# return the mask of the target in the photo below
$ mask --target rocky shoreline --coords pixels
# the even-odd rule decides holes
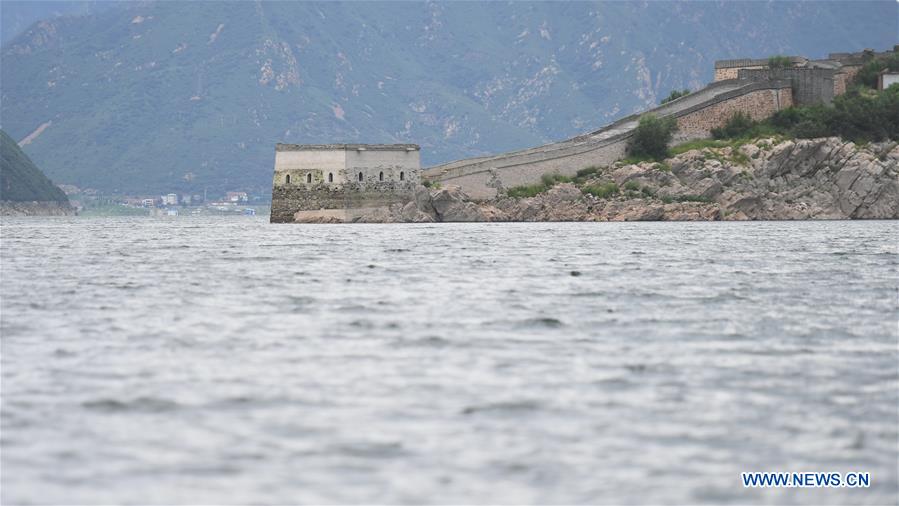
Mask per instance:
[[[46,201],[0,201],[0,216],[72,216],[76,215],[76,211],[68,202]]]
[[[429,189],[419,186],[413,201],[375,210],[353,221],[376,223],[414,222],[590,221],[690,221],[737,220],[875,219],[899,219],[899,143],[891,142],[861,146],[836,138],[781,140],[770,138],[738,145],[715,146],[689,150],[662,162],[617,163],[609,167],[584,169],[576,178],[550,177],[545,189],[531,197],[502,196],[487,202],[473,202],[457,187]],[[332,222],[337,220],[317,218],[306,222]]]

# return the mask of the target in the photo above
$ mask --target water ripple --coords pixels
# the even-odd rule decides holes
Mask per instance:
[[[896,503],[899,384],[896,316],[899,312],[899,223],[887,222],[441,224],[397,226],[271,226],[262,219],[181,217],[172,219],[3,218],[0,293],[2,504],[541,503],[738,503],[817,504]],[[741,487],[738,473],[749,470],[863,470],[875,477],[870,489],[752,491]]]

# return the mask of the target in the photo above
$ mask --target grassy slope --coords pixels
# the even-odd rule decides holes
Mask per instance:
[[[0,200],[7,201],[47,201],[68,202],[66,195],[57,187],[38,169],[10,136],[0,129],[0,152],[2,152],[2,165],[0,165]]]

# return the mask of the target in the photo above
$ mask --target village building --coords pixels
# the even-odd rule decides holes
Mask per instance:
[[[231,191],[226,193],[226,201],[231,202],[248,202],[248,193],[244,192]]]
[[[886,89],[895,84],[899,84],[899,71],[884,70],[878,74],[877,89],[882,91]]]

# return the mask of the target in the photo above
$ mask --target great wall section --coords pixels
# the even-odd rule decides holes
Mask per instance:
[[[718,119],[740,111],[748,113],[755,119],[763,119],[775,111],[792,105],[789,81],[748,82],[734,79],[714,83],[701,90],[648,111],[623,118],[601,129],[563,141],[542,146],[493,156],[456,161],[423,170],[425,179],[460,186],[472,199],[483,200],[495,197],[502,189],[538,182],[543,174],[550,173],[572,176],[580,169],[591,166],[606,166],[625,157],[627,143],[643,114],[651,113],[661,117],[672,116],[677,119],[679,129],[677,140],[682,141],[709,136],[711,129],[724,123]]]
[[[783,109],[796,105],[827,103],[846,91],[852,79],[870,58],[899,52],[898,44],[892,51],[830,54],[827,60],[811,60],[801,57],[777,57],[769,59],[722,60],[715,62],[714,81],[703,88],[651,109],[622,118],[600,129],[558,142],[516,151],[455,161],[424,169],[420,165],[419,146],[412,144],[375,144],[277,145],[272,183],[271,222],[419,221],[446,217],[439,208],[448,203],[433,199],[420,183],[439,183],[465,197],[468,214],[456,218],[475,218],[474,201],[489,201],[515,187],[537,183],[547,174],[570,176],[587,167],[608,167],[626,157],[628,145],[642,116],[648,114],[675,119],[678,127],[672,143],[710,137],[713,129],[725,125],[737,112],[762,121]]]
[[[738,111],[758,120],[765,119],[777,111],[794,105],[830,101],[835,96],[845,92],[847,84],[873,51],[861,53],[833,53],[825,60],[811,60],[800,57],[789,57],[788,68],[769,68],[769,60],[725,60],[716,62],[715,81],[702,89],[658,107],[622,118],[600,129],[562,141],[512,152],[455,161],[424,169],[422,175],[424,180],[459,186],[474,200],[486,200],[496,197],[503,189],[538,182],[544,174],[551,173],[572,176],[579,170],[591,166],[607,166],[625,157],[627,144],[642,114],[676,118],[678,126],[675,142],[709,137],[712,129],[723,125]]]

